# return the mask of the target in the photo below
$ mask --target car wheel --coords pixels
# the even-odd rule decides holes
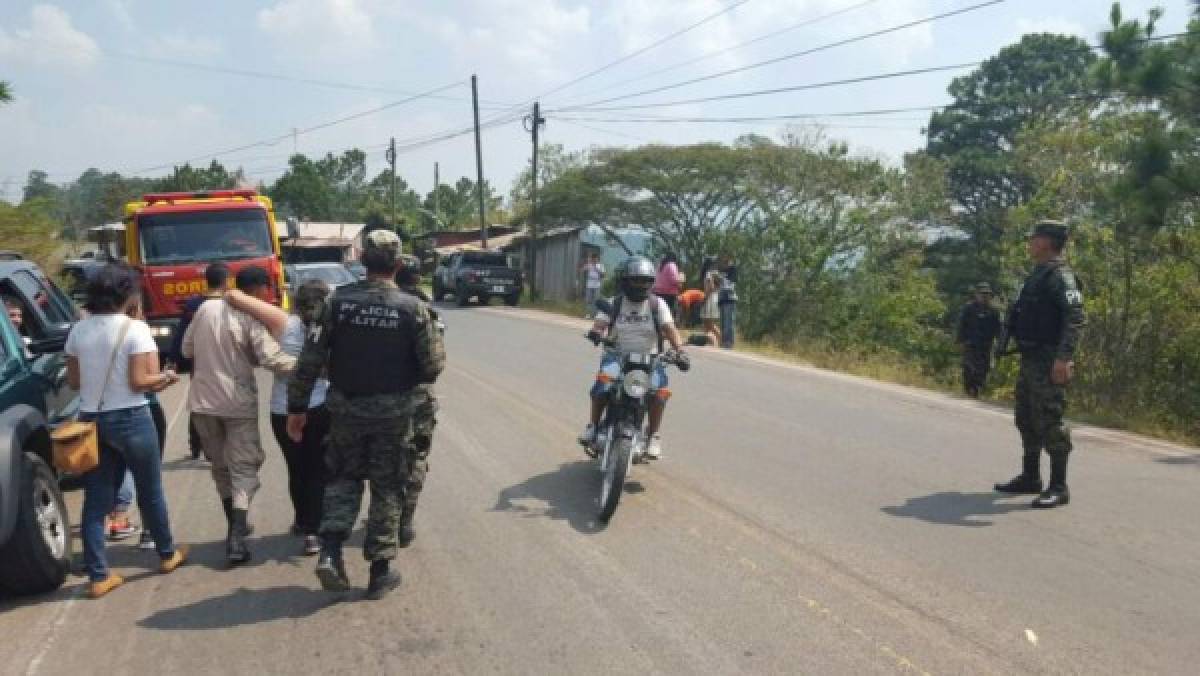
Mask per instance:
[[[470,298],[466,289],[460,286],[455,293],[457,305],[460,307],[465,307],[469,304]]]
[[[16,524],[9,541],[0,548],[0,586],[12,594],[19,595],[42,593],[54,590],[63,584],[69,571],[72,553],[71,531],[69,517],[55,473],[36,455],[26,452],[22,461]]]

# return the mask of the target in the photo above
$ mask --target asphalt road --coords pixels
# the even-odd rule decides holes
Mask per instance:
[[[1093,429],[1079,429],[1072,471],[1073,505],[1053,512],[1030,511],[1027,498],[1001,498],[988,488],[1015,473],[1017,433],[1005,411],[951,398],[738,355],[695,352],[693,373],[673,376],[674,398],[664,432],[665,460],[636,468],[613,523],[601,529],[593,521],[596,474],[573,441],[586,414],[585,393],[599,355],[581,338],[584,324],[524,311],[445,308],[450,366],[439,385],[443,409],[415,544],[398,559],[405,585],[382,603],[322,593],[290,527],[283,463],[263,421],[269,456],[255,510],[254,563],[230,572],[223,567],[223,519],[205,467],[186,461],[184,417],[176,418],[167,450],[167,486],[176,537],[194,544],[195,563],[165,578],[151,572],[152,557],[124,544],[109,550],[127,585],[101,601],[84,600],[79,576],[56,595],[0,605],[0,672],[16,674],[115,673],[792,673],[825,674],[1197,673],[1200,642],[1200,451]],[[352,580],[363,586],[367,565],[356,555],[348,557]],[[175,389],[165,400],[169,415],[180,408],[185,391]],[[79,492],[70,497],[78,517]]]

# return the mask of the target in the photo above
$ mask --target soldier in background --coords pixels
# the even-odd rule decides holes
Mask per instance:
[[[413,395],[416,402],[413,424],[413,441],[408,466],[408,478],[405,489],[404,506],[401,518],[398,545],[403,548],[410,545],[415,538],[413,519],[429,468],[428,459],[431,450],[433,433],[436,426],[438,403],[431,384],[422,384],[414,388]],[[420,288],[419,260],[406,258],[395,279],[400,290],[419,299],[428,304],[431,298]],[[442,323],[435,309],[430,306],[428,312],[442,334]]]
[[[992,304],[993,291],[987,282],[980,282],[974,286],[974,299],[962,308],[958,323],[956,340],[962,351],[962,372],[964,392],[972,398],[978,398],[986,385],[992,362],[993,345],[1001,329],[1001,320],[999,312]]]
[[[363,554],[371,564],[367,598],[378,601],[401,582],[389,564],[395,556],[410,455],[413,451],[414,419],[420,401],[415,388],[435,381],[445,364],[441,338],[424,302],[400,291],[393,280],[400,266],[400,239],[389,230],[375,230],[367,233],[361,260],[368,273],[365,281],[341,287],[331,296],[318,320],[312,325],[288,391],[288,435],[297,440],[302,436],[310,393],[317,378],[327,370],[330,383],[327,404],[332,419],[325,459],[331,476],[326,488],[320,534],[322,547],[315,572],[325,590],[348,591],[349,583],[342,556],[342,544],[351,533],[360,509],[364,480],[370,480],[371,496]]]
[[[1066,405],[1066,388],[1073,376],[1074,354],[1084,322],[1083,297],[1076,277],[1062,256],[1070,231],[1059,221],[1042,221],[1029,233],[1028,254],[1037,264],[1025,282],[1007,321],[1008,336],[1015,341],[1021,357],[1016,393],[1015,421],[1020,433],[1024,451],[1022,473],[1009,482],[995,485],[997,492],[1039,494],[1032,504],[1036,508],[1051,508],[1068,504],[1070,497],[1066,481],[1068,456],[1073,447],[1069,431],[1063,421]],[[1040,454],[1044,447],[1051,459],[1050,481],[1043,492],[1040,472]],[[1007,350],[1006,339],[998,348],[998,354]]]

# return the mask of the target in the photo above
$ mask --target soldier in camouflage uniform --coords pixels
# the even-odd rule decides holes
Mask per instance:
[[[1024,452],[1022,473],[1008,482],[994,486],[999,492],[1039,494],[1032,504],[1036,508],[1051,508],[1068,504],[1070,496],[1066,481],[1068,456],[1073,447],[1069,431],[1063,421],[1066,405],[1066,388],[1072,377],[1074,352],[1084,323],[1083,297],[1076,277],[1062,256],[1068,236],[1068,226],[1056,221],[1043,221],[1036,225],[1029,237],[1029,253],[1037,265],[1025,282],[1007,320],[1008,336],[1015,341],[1021,357],[1016,393],[1015,421],[1020,433]],[[1044,447],[1051,459],[1050,483],[1043,489],[1040,473],[1040,455]],[[1002,343],[998,349],[1002,351],[1008,347]]]
[[[413,391],[416,407],[413,417],[413,441],[408,466],[408,474],[398,542],[400,547],[408,547],[415,538],[413,519],[420,495],[429,469],[428,460],[432,445],[432,438],[435,427],[438,404],[432,385],[418,385]],[[432,300],[420,287],[419,261],[415,259],[406,259],[402,268],[396,275],[395,281],[402,291],[419,299],[428,305]],[[435,309],[429,306],[428,311],[441,332],[441,321]]]
[[[310,392],[317,377],[327,370],[330,387],[326,402],[332,418],[326,454],[330,478],[326,487],[320,534],[322,545],[316,572],[325,590],[345,591],[350,588],[342,557],[342,543],[349,536],[359,513],[364,479],[370,482],[371,496],[363,555],[372,564],[367,599],[380,599],[401,582],[398,574],[390,570],[390,561],[395,558],[408,464],[414,441],[414,417],[420,403],[417,387],[434,382],[444,366],[445,358],[441,338],[425,304],[399,290],[393,280],[400,261],[400,239],[387,229],[367,233],[361,260],[368,272],[368,280],[339,288],[329,298],[319,319],[312,325],[288,391],[289,414],[288,431],[294,440],[302,435]]]
[[[979,282],[974,289],[974,300],[963,307],[959,319],[956,340],[962,351],[962,373],[964,390],[969,397],[978,398],[985,387],[990,370],[994,342],[1001,329],[1001,320],[998,312],[992,304],[992,288],[987,282]]]

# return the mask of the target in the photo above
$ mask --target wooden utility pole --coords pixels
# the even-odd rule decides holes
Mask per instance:
[[[391,205],[391,223],[393,231],[399,232],[399,227],[397,219],[397,202],[396,189],[397,185],[396,178],[396,148],[394,136],[392,137],[389,146],[386,157],[390,165],[391,181],[390,199]]]
[[[484,187],[484,172],[483,168],[478,96],[477,75],[471,75],[472,99],[474,118],[475,143],[477,167],[477,187],[479,211],[480,233],[481,245],[483,249],[488,249],[488,231]]]
[[[439,186],[440,182],[439,169],[439,163],[435,161],[434,170],[434,180],[433,203],[433,211],[435,215],[435,227],[441,227],[437,222],[440,218],[440,203]]]
[[[539,296],[536,272],[536,260],[538,239],[537,198],[539,146],[539,128],[545,124],[545,120],[540,114],[540,102],[534,102],[532,115],[525,119],[526,129],[531,132],[532,139],[531,196],[531,201],[529,221],[528,272],[530,283],[530,297],[536,300]]]

